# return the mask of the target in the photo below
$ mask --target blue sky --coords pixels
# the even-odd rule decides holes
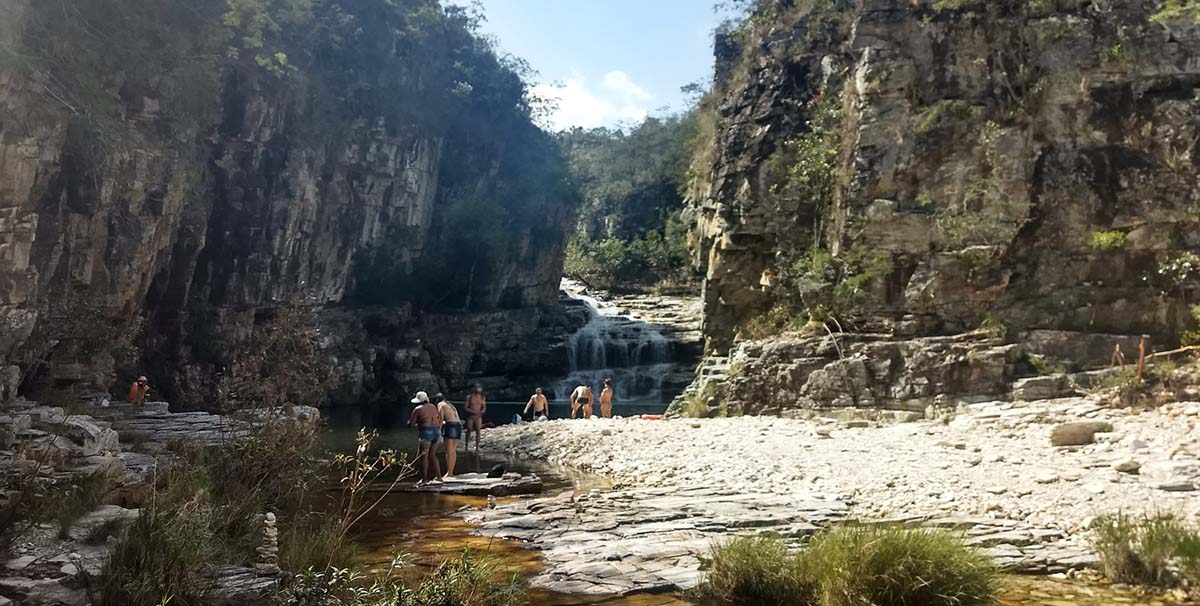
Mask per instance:
[[[648,115],[683,109],[687,103],[679,87],[712,76],[711,32],[721,19],[713,11],[713,0],[481,0],[484,17],[483,32],[496,38],[502,51],[524,58],[539,74],[535,93],[557,99],[557,110],[548,117],[546,126],[555,131],[575,126],[589,127],[636,123]]]

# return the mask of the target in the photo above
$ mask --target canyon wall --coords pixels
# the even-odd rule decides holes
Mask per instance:
[[[1200,30],[1194,22],[1156,22],[1154,0],[1109,1],[840,0],[836,2],[767,2],[742,27],[718,38],[717,83],[709,103],[716,127],[688,208],[705,280],[705,334],[710,355],[731,355],[735,370],[763,389],[751,398],[767,409],[861,401],[897,402],[949,392],[985,397],[1008,393],[1006,384],[1022,375],[1021,359],[1043,353],[1074,369],[1107,364],[1115,345],[1132,357],[1143,333],[1160,349],[1175,345],[1191,326],[1200,247],[1196,141],[1200,140]],[[980,374],[958,340],[949,359],[945,339],[922,349],[919,342],[982,329],[978,348],[996,363]],[[773,325],[791,337],[754,334],[747,326],[777,310],[800,320]],[[867,366],[826,372],[826,365],[848,366],[856,356]],[[851,335],[840,351],[829,339],[842,331]],[[859,334],[897,344],[864,346]],[[1007,344],[1028,345],[1026,353],[993,349]],[[897,380],[918,378],[919,388],[906,390]]]
[[[53,64],[0,65],[0,322],[0,367],[8,359],[7,390],[36,362],[37,322],[52,322],[56,303],[64,313],[91,314],[117,332],[135,331],[144,356],[123,366],[103,346],[55,352],[25,385],[79,383],[108,388],[115,374],[150,374],[160,390],[184,406],[204,407],[213,394],[213,379],[237,352],[200,352],[196,333],[217,334],[231,347],[280,306],[339,310],[319,317],[342,319],[321,327],[327,340],[341,343],[336,362],[349,372],[351,394],[376,386],[374,360],[421,348],[423,335],[443,343],[453,331],[458,341],[417,356],[425,374],[392,386],[399,391],[460,387],[482,371],[443,360],[473,357],[489,338],[481,314],[515,332],[550,329],[568,322],[556,307],[565,241],[573,222],[574,195],[552,141],[520,110],[524,92],[519,76],[506,70],[487,46],[452,23],[433,22],[461,37],[413,47],[406,25],[426,10],[442,11],[434,1],[399,9],[383,2],[345,1],[334,24],[354,18],[355,48],[323,68],[315,51],[307,64],[295,58],[282,75],[219,61],[205,67],[213,88],[200,88],[189,101],[201,107],[185,125],[179,93],[165,90],[166,74],[134,78],[135,67],[113,62],[99,94],[119,106],[100,120],[84,114]],[[436,114],[422,105],[439,106],[448,93],[410,65],[428,56],[443,61],[473,62],[479,80],[454,83],[462,102],[455,115]],[[0,42],[17,48],[34,47],[35,10],[23,0],[0,1]],[[371,84],[393,78],[409,97],[378,99],[384,110],[344,101],[343,71]],[[362,333],[356,345],[337,332],[349,315],[378,321],[375,345]],[[498,235],[462,219],[484,213],[496,220]],[[468,318],[462,328],[434,319],[449,314]],[[523,347],[514,344],[508,353],[520,358]]]

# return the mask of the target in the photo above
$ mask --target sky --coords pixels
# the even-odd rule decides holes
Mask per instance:
[[[534,93],[557,100],[557,109],[546,118],[544,126],[556,131],[577,126],[587,128],[638,123],[647,116],[684,110],[688,103],[680,88],[687,84],[712,77],[712,31],[721,19],[713,10],[713,0],[480,0],[484,15],[483,32],[497,39],[501,51],[525,59],[537,73]]]

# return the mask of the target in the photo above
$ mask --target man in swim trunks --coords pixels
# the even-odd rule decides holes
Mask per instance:
[[[419,449],[418,458],[422,458],[422,471],[423,479],[418,486],[433,482],[439,482],[440,466],[437,456],[437,444],[439,443],[442,425],[442,419],[437,407],[431,403],[427,393],[420,390],[410,402],[417,405],[410,418],[409,424],[418,428],[419,436]],[[433,469],[433,476],[429,475],[431,464]]]
[[[527,415],[532,411],[533,414],[532,419],[537,420],[542,417],[549,419],[548,401],[543,392],[542,388],[538,387],[527,403],[527,404],[522,414]]]
[[[575,419],[578,412],[582,409],[583,414],[583,418],[590,418],[593,412],[592,403],[594,399],[594,395],[590,386],[584,385],[578,385],[572,392],[570,398],[572,412],[570,418]]]
[[[471,432],[475,433],[476,450],[480,450],[480,438],[482,427],[482,419],[487,409],[486,400],[482,385],[476,384],[473,389],[472,393],[467,396],[464,406],[468,416],[466,423],[466,441],[469,449]]]
[[[611,377],[604,380],[604,386],[600,398],[601,417],[605,418],[611,418],[612,414],[612,407],[614,395],[613,385]]]
[[[462,436],[463,430],[463,423],[455,406],[445,398],[443,394],[439,393],[435,395],[434,399],[437,403],[437,409],[443,421],[442,430],[442,436],[445,442],[446,462],[446,473],[442,478],[448,480],[453,478],[456,463],[457,451],[457,446]]]

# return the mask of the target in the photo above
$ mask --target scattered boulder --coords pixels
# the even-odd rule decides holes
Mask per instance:
[[[1117,461],[1113,465],[1113,469],[1119,472],[1124,473],[1135,474],[1139,472],[1141,465],[1137,460],[1130,458]]]
[[[1192,491],[1197,489],[1196,484],[1200,477],[1200,461],[1189,459],[1182,460],[1169,460],[1153,461],[1144,465],[1140,469],[1140,474],[1143,480],[1149,483],[1156,489],[1173,492]]]
[[[1060,425],[1053,429],[1051,435],[1051,444],[1055,447],[1088,445],[1094,443],[1096,434],[1102,432],[1113,432],[1112,424],[1105,422],[1074,422]]]
[[[1063,374],[1057,374],[1019,379],[1013,383],[1012,395],[1014,399],[1026,401],[1052,399],[1073,395],[1072,386],[1068,377]]]
[[[21,603],[30,606],[81,606],[88,603],[86,591],[79,589],[70,589],[54,579],[31,579],[22,577],[0,578],[0,592],[21,598]]]
[[[80,518],[72,525],[67,534],[73,540],[84,542],[95,542],[103,539],[123,529],[138,518],[140,511],[135,509],[127,509],[114,505],[104,505]]]

